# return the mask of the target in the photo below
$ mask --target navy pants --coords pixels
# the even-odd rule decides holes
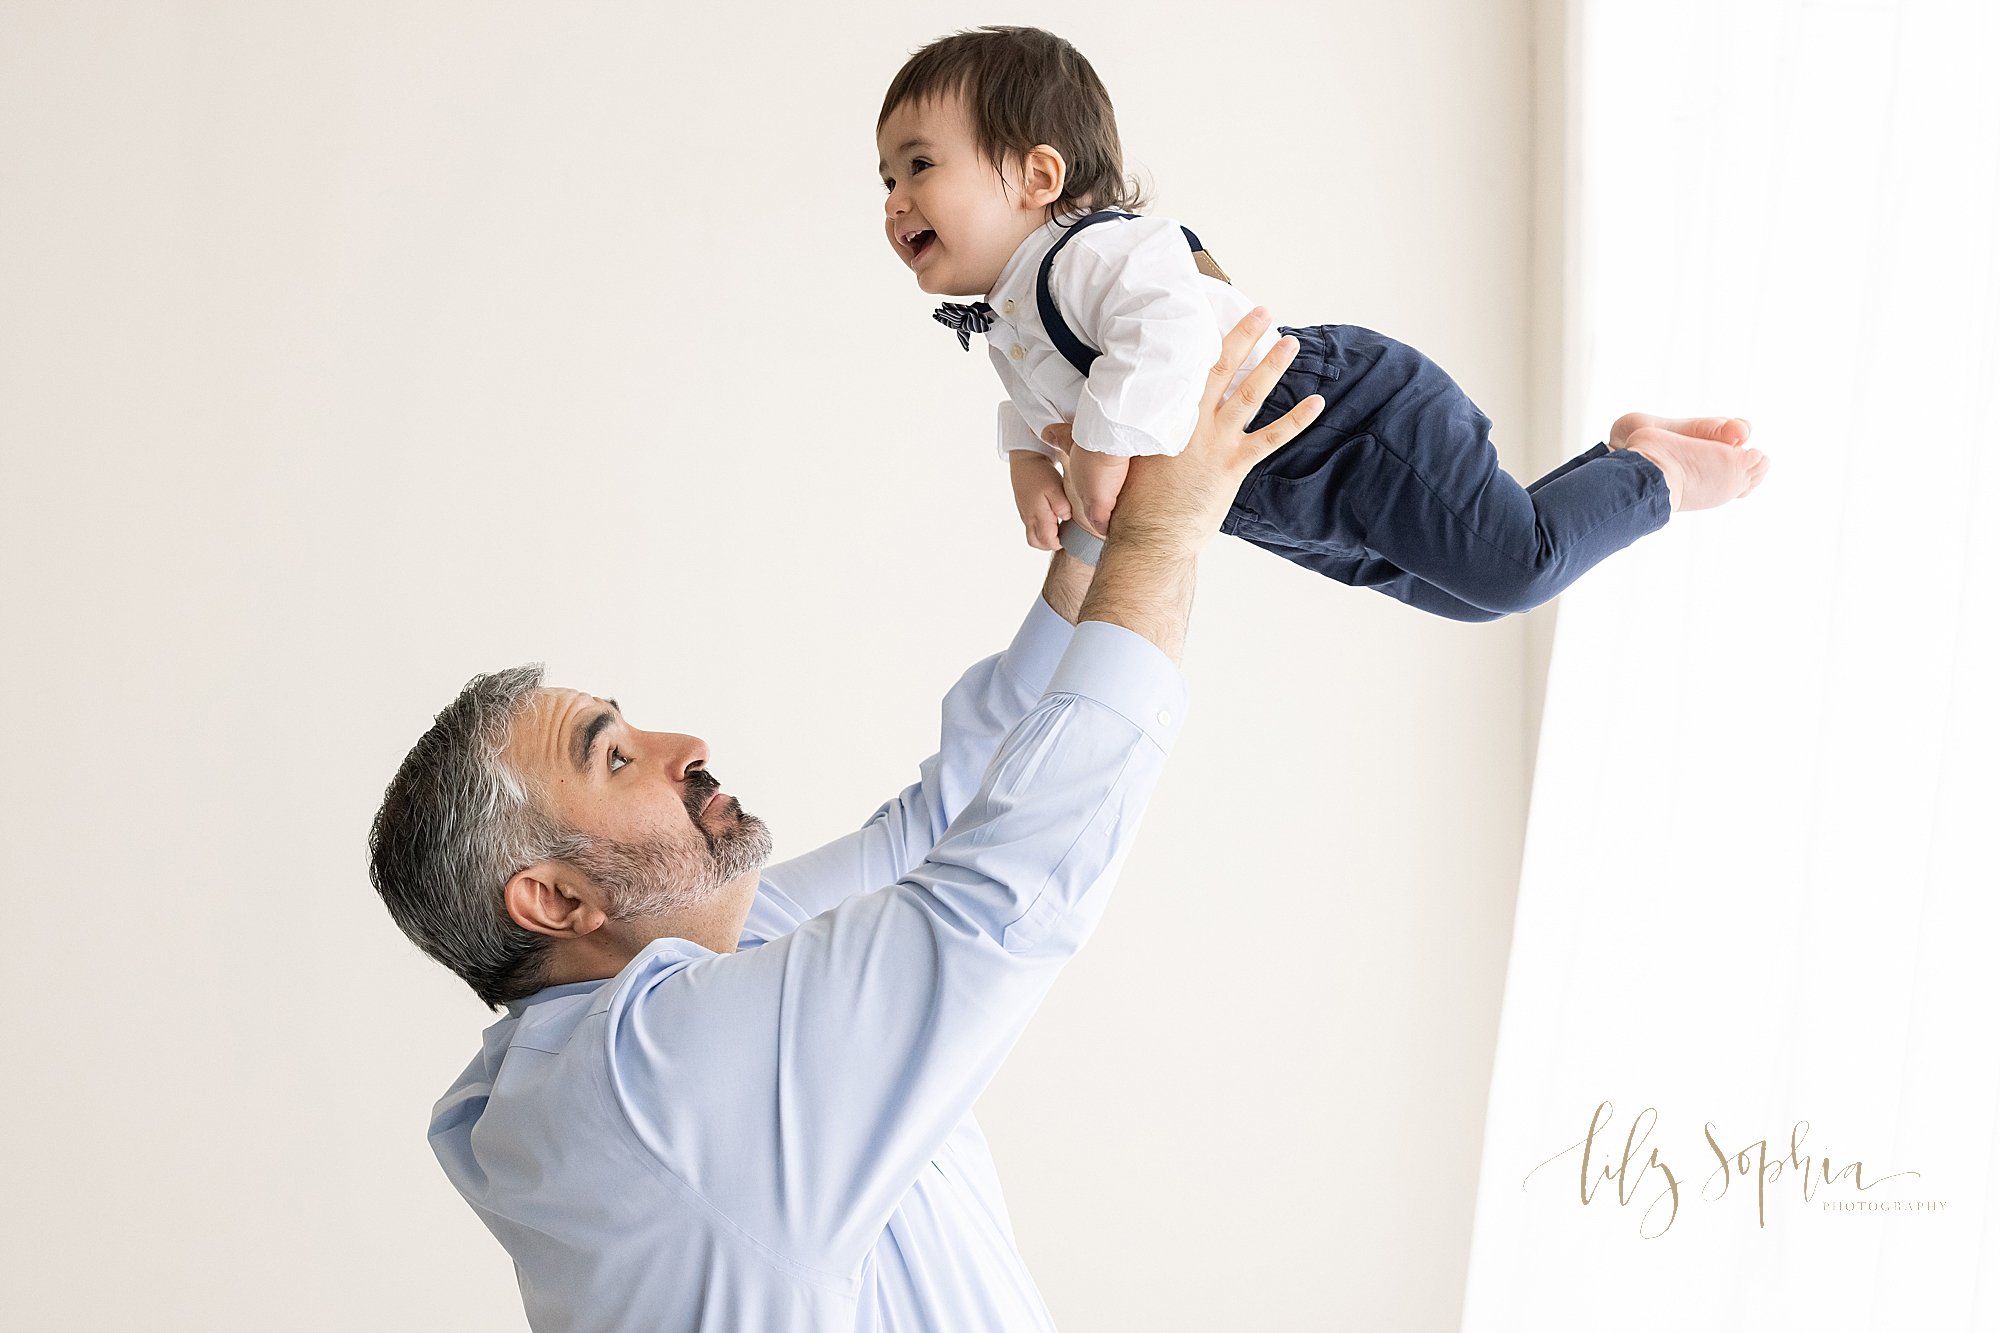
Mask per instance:
[[[1349,585],[1375,589],[1420,609],[1460,621],[1486,621],[1541,605],[1602,559],[1668,522],[1671,497],[1658,466],[1639,454],[1598,445],[1524,488],[1501,469],[1489,436],[1492,424],[1442,368],[1411,347],[1357,325],[1279,328],[1299,339],[1299,353],[1252,421],[1253,430],[1269,423],[1315,392],[1326,399],[1325,409],[1300,435],[1250,470],[1221,530]]]

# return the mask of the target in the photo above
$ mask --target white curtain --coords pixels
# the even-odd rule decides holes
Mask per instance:
[[[1577,193],[1569,434],[1594,439],[1621,410],[1746,416],[1774,468],[1759,493],[1716,512],[1685,515],[1580,581],[1560,609],[1488,1119],[1464,1331],[2000,1331],[2000,927],[2000,785],[1995,782],[2000,464],[2000,4],[1577,1],[1570,14],[1573,145],[1567,185]],[[1582,1143],[1604,1105],[1585,1179]],[[1634,1141],[1621,1204],[1616,1168]]]

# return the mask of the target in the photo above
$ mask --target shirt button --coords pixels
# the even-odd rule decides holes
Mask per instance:
[[[1016,301],[1011,298],[1004,300],[1002,308],[1004,313],[1012,315],[1016,308]]]
[[[1165,710],[1161,710],[1157,715],[1157,720],[1160,725],[1166,726],[1171,724],[1171,714]]]
[[[1016,361],[1022,360],[1025,355],[1025,349],[1019,344],[1014,344],[1010,349],[1009,354],[1012,359]]]

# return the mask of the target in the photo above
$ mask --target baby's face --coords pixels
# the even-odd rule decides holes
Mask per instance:
[[[1042,209],[1025,202],[1017,179],[1010,191],[992,165],[978,153],[961,98],[902,105],[891,113],[878,136],[882,178],[887,190],[885,232],[899,259],[914,272],[920,289],[938,295],[982,296],[991,291],[1010,256],[1045,219]]]

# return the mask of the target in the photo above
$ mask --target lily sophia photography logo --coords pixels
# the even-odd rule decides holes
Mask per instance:
[[[1765,1228],[1771,1211],[1796,1190],[1803,1204],[1818,1212],[1942,1212],[1945,1202],[1861,1198],[1889,1180],[1921,1178],[1914,1169],[1869,1176],[1858,1158],[1836,1168],[1832,1156],[1813,1157],[1805,1146],[1811,1123],[1802,1119],[1793,1126],[1787,1147],[1775,1153],[1768,1140],[1760,1138],[1733,1148],[1712,1122],[1703,1124],[1702,1145],[1668,1157],[1658,1148],[1645,1148],[1660,1117],[1652,1106],[1634,1118],[1619,1144],[1613,1104],[1605,1100],[1593,1111],[1584,1138],[1533,1168],[1521,1182],[1524,1192],[1539,1171],[1575,1153],[1575,1196],[1583,1206],[1608,1211],[1644,1203],[1637,1220],[1639,1235],[1648,1240],[1664,1236],[1681,1213],[1684,1201],[1724,1202],[1733,1189],[1747,1214],[1753,1196],[1757,1228]],[[1692,1173],[1707,1167],[1707,1173],[1697,1184]]]

